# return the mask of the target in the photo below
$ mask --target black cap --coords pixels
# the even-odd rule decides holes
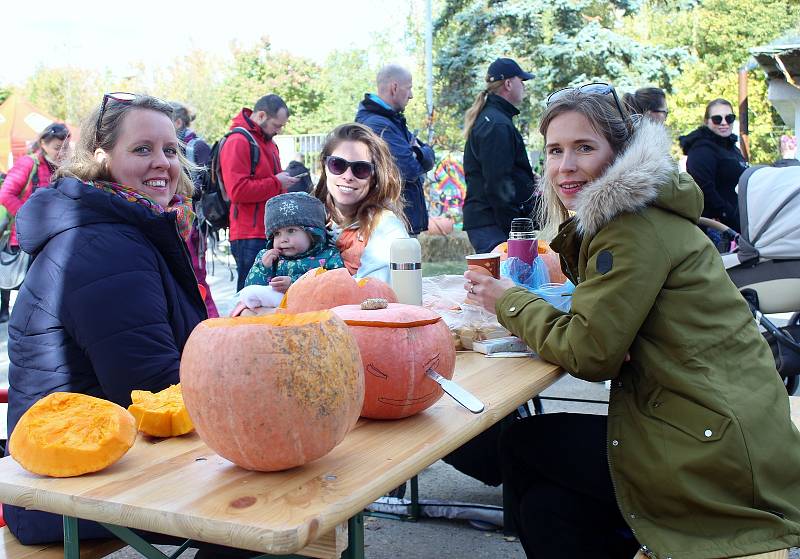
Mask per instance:
[[[519,77],[522,81],[529,80],[535,76],[522,70],[520,66],[513,59],[507,58],[498,58],[489,66],[486,81],[491,82]]]

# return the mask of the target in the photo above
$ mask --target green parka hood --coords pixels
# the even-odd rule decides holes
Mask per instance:
[[[624,151],[620,153],[602,176],[586,186],[577,197],[576,213],[579,233],[592,236],[618,215],[627,212],[637,212],[652,205],[682,216],[696,223],[703,210],[703,193],[688,174],[678,174],[676,164],[670,155],[671,138],[666,128],[647,119],[642,119],[638,124],[633,137]]]

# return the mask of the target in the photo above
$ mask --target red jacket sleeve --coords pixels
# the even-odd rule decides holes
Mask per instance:
[[[27,183],[28,179],[33,168],[34,162],[32,158],[26,156],[18,159],[15,165],[11,168],[2,184],[0,191],[0,204],[6,207],[11,215],[15,215],[24,202],[19,196]]]
[[[263,202],[281,193],[281,183],[274,175],[271,153],[265,158],[263,150],[253,179],[250,175],[251,156],[248,140],[241,134],[233,134],[227,138],[220,155],[220,165],[222,176],[228,195],[233,203],[252,203]]]

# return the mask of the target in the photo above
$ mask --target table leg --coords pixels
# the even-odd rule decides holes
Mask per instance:
[[[340,559],[364,559],[364,521],[362,512],[348,519],[348,546],[342,555]]]
[[[411,494],[410,515],[410,520],[415,521],[419,520],[420,514],[419,492],[418,489],[418,476],[414,475],[410,480]]]
[[[80,559],[80,546],[78,530],[78,519],[74,517],[63,516],[64,540],[64,559]]]

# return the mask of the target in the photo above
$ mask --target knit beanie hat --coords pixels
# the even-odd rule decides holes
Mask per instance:
[[[324,230],[327,222],[326,210],[323,203],[315,197],[303,192],[290,192],[273,197],[267,201],[265,212],[265,227],[267,239],[272,238],[277,229],[292,226],[316,227]]]

